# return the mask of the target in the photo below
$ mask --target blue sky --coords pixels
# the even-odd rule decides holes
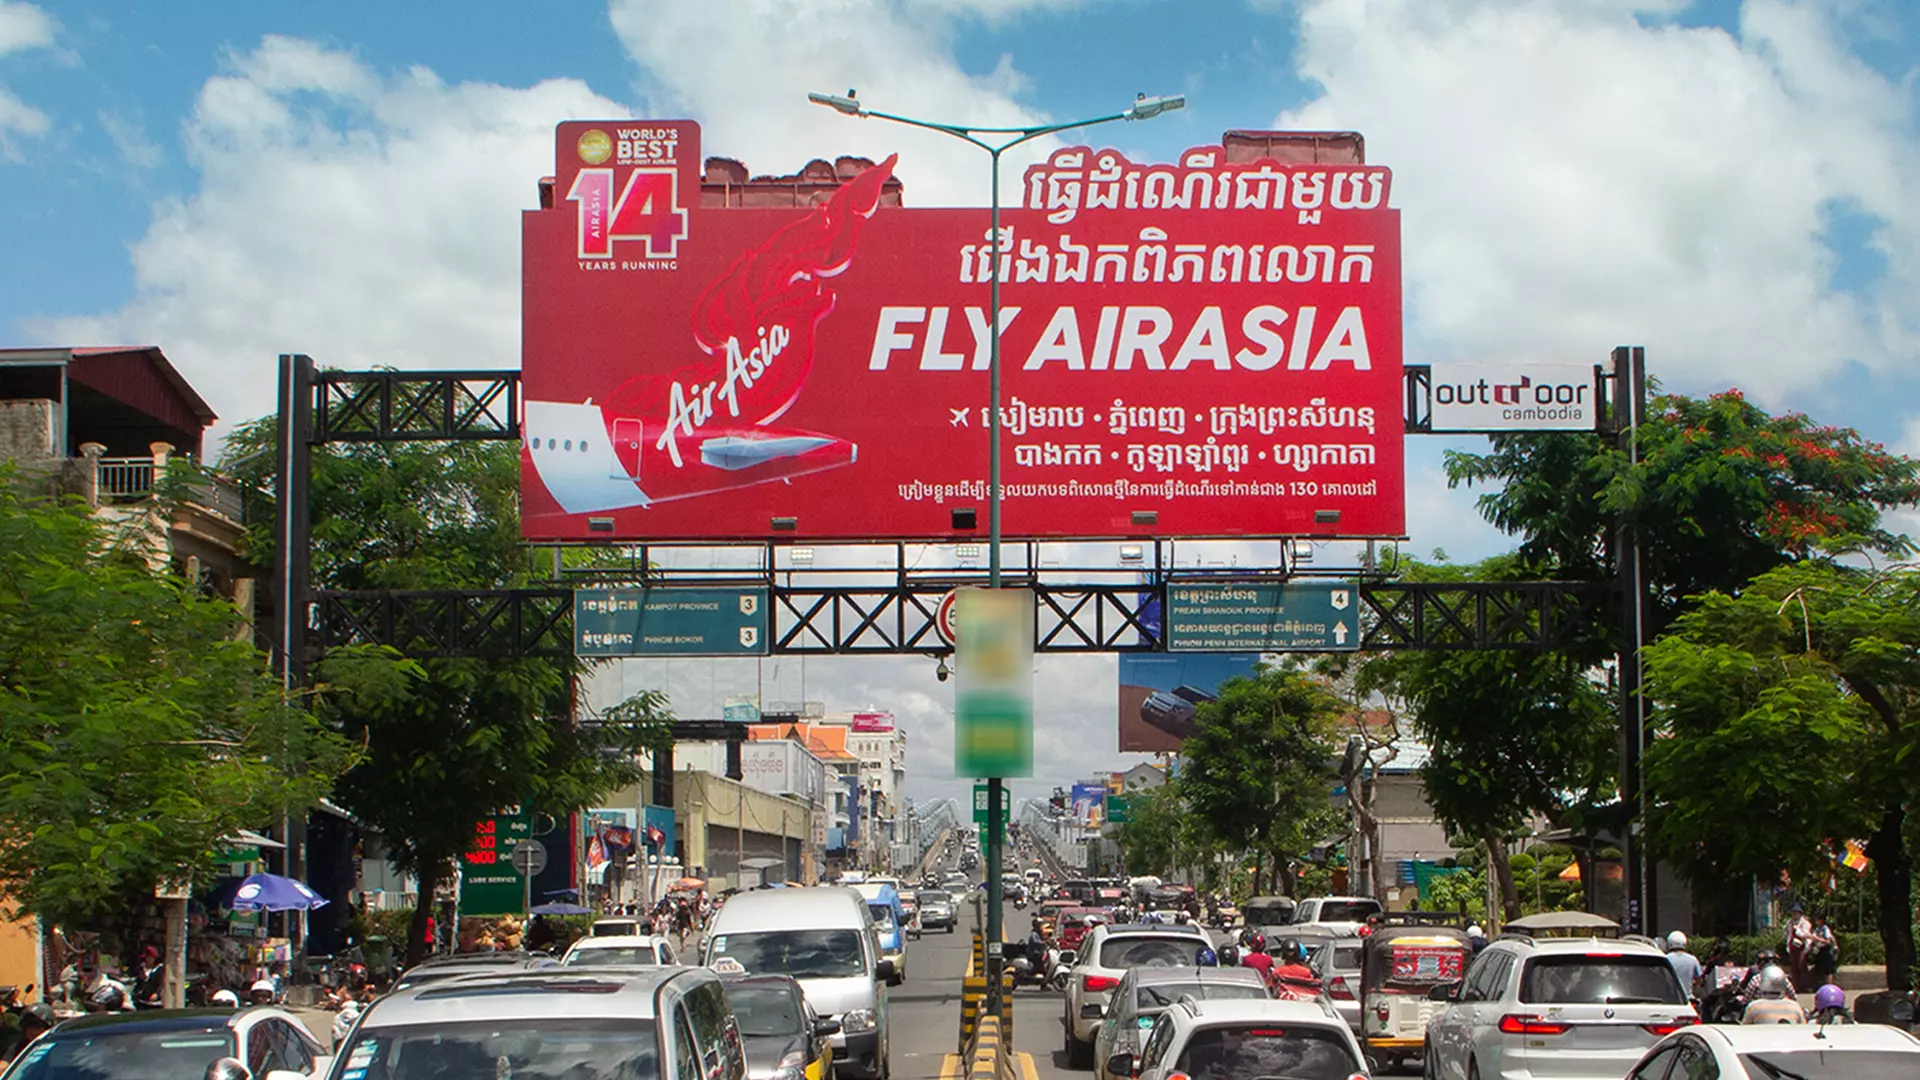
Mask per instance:
[[[157,342],[229,422],[269,409],[274,354],[300,350],[342,367],[517,365],[518,217],[551,159],[551,126],[566,117],[691,117],[703,122],[706,151],[742,158],[756,171],[791,171],[813,156],[902,150],[908,201],[925,206],[984,202],[984,163],[967,148],[806,106],[805,91],[856,88],[874,108],[978,122],[1030,122],[1109,112],[1139,92],[1189,94],[1188,110],[1110,133],[1135,158],[1168,158],[1229,128],[1353,128],[1367,135],[1370,160],[1393,167],[1405,231],[1408,361],[1490,358],[1601,359],[1614,343],[1646,343],[1654,373],[1672,388],[1700,393],[1738,384],[1769,407],[1799,409],[1920,453],[1920,167],[1920,8],[1900,0],[800,0],[292,4],[227,0],[161,4],[0,1],[0,343],[13,345]],[[1409,447],[1409,516],[1416,546],[1476,557],[1503,545],[1438,478],[1439,439]],[[1053,749],[1063,776],[1118,759],[1086,757],[1087,732],[1111,725],[1111,674],[1080,673],[1053,705],[1072,720]],[[939,749],[944,697],[917,672],[861,668],[845,692],[910,697],[925,711],[923,744]]]

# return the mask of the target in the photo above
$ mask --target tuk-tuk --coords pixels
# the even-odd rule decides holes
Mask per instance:
[[[1361,1042],[1377,1070],[1396,1066],[1404,1059],[1423,1054],[1427,1022],[1442,1005],[1429,999],[1433,986],[1460,982],[1473,951],[1459,916],[1442,912],[1391,912],[1369,918],[1362,949],[1360,998]]]
[[[1281,896],[1262,896],[1253,898],[1241,909],[1244,925],[1251,928],[1278,926],[1290,923],[1297,904],[1292,898]]]

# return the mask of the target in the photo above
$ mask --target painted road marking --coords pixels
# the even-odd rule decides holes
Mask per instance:
[[[1018,1060],[1023,1080],[1039,1080],[1039,1076],[1033,1055],[1025,1052],[1021,1052],[1016,1055]]]
[[[938,1080],[958,1080],[962,1076],[961,1057],[956,1054],[944,1054]]]

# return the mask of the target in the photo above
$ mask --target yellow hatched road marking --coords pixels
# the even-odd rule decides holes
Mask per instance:
[[[1039,1076],[1033,1055],[1026,1052],[1021,1052],[1016,1055],[1023,1080],[1039,1080]]]

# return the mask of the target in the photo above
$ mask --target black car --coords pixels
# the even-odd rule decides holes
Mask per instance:
[[[736,1019],[746,1055],[748,1080],[826,1080],[831,1074],[832,1058],[829,1037],[840,1030],[838,1021],[818,1019],[806,1001],[799,983],[788,975],[757,975],[726,978],[724,983],[729,1004]]]

